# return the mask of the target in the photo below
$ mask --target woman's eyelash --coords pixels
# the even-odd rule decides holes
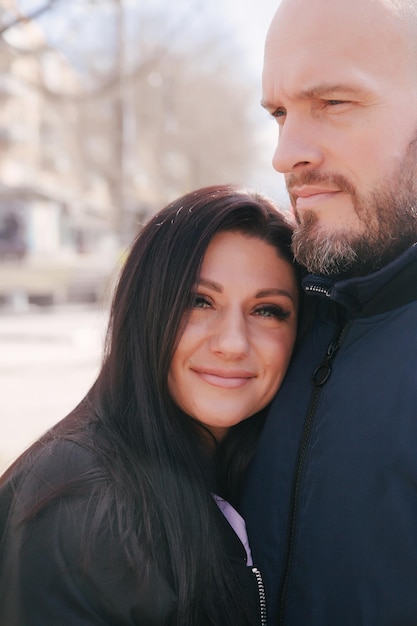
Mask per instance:
[[[211,300],[206,296],[199,294],[194,294],[193,298],[192,299],[192,306],[195,308],[202,308],[207,307],[211,305]]]
[[[273,318],[284,321],[291,316],[291,311],[280,306],[272,305],[260,305],[255,309],[254,314],[266,318]],[[201,294],[194,294],[191,301],[191,306],[198,309],[209,308],[213,305],[211,298],[209,296]]]
[[[278,319],[283,321],[289,318],[291,314],[290,311],[281,307],[269,305],[265,305],[267,306],[262,306],[258,308],[255,312],[265,317],[274,317]]]

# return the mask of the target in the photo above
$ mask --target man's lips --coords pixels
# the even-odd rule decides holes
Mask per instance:
[[[257,376],[253,373],[245,370],[228,370],[208,369],[192,368],[192,371],[200,378],[204,381],[214,386],[228,389],[232,389],[242,387],[248,383],[251,380]]]
[[[332,199],[338,194],[341,193],[341,189],[335,188],[318,187],[304,185],[306,186],[294,186],[289,189],[290,194],[297,209],[309,208],[317,205]]]

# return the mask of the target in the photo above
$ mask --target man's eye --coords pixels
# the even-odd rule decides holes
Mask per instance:
[[[277,108],[271,113],[272,117],[278,120],[282,119],[286,114],[286,110],[282,108]]]
[[[334,99],[330,99],[325,101],[327,105],[331,106],[335,106],[345,104],[347,104],[347,101]]]

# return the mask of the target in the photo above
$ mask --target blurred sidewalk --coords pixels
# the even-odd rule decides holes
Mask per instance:
[[[61,419],[79,402],[91,385],[99,370],[108,315],[108,311],[103,309],[71,306],[34,310],[19,314],[0,309],[0,474],[16,456],[49,427]]]

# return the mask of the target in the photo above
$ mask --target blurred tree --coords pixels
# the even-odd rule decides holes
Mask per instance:
[[[17,6],[13,6],[14,4],[6,0],[0,14],[2,24],[0,27],[0,35],[2,35],[13,27],[22,23],[26,23],[39,17],[50,10],[57,1],[58,0],[49,0],[26,14],[24,14],[19,11]]]
[[[191,9],[180,12],[140,7],[125,0],[73,0],[45,0],[37,4],[8,0],[0,13],[0,68],[5,62],[7,74],[21,57],[26,58],[26,69],[18,75],[24,90],[35,92],[39,110],[38,140],[40,153],[39,168],[61,190],[71,186],[70,203],[81,204],[88,198],[93,203],[109,207],[115,228],[122,241],[130,240],[135,221],[158,209],[162,204],[188,189],[216,182],[243,181],[257,161],[257,147],[251,123],[252,108],[255,104],[254,89],[244,71],[238,72],[239,60],[228,36],[214,22],[211,27],[205,4],[194,2]],[[39,30],[36,37],[28,37],[28,29],[34,19]],[[70,60],[64,73],[62,53]]]

